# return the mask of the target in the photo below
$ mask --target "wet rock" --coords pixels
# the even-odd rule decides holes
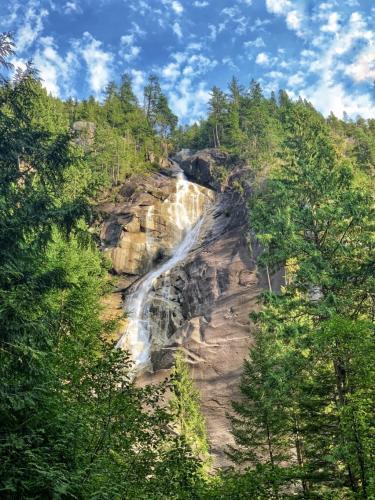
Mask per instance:
[[[187,176],[189,178],[205,186],[213,189],[218,192],[222,191],[223,181],[229,173],[228,167],[230,162],[230,158],[229,155],[218,150],[214,149],[205,149],[207,150],[202,150],[192,155],[189,154],[189,150],[183,150],[180,154],[176,155],[176,159]]]
[[[257,259],[260,249],[249,233],[247,205],[240,191],[233,188],[231,179],[241,178],[242,165],[231,165],[228,156],[215,150],[207,150],[192,155],[187,150],[178,157],[182,167],[188,176],[204,186],[214,187],[218,193],[215,198],[206,193],[213,203],[206,209],[199,236],[186,258],[166,274],[160,276],[154,283],[149,298],[149,322],[151,337],[151,372],[144,371],[139,377],[139,384],[155,383],[165,378],[173,363],[175,352],[179,349],[183,351],[191,369],[191,374],[201,394],[202,408],[207,424],[211,448],[217,466],[229,465],[223,448],[232,441],[227,414],[231,409],[231,401],[239,397],[239,381],[244,361],[252,344],[254,327],[249,320],[249,314],[258,308],[258,298],[263,289],[268,287],[267,278],[257,269]],[[145,273],[152,266],[172,253],[175,244],[183,237],[175,223],[178,212],[173,212],[176,202],[176,180],[169,170],[169,175],[158,173],[145,178],[137,176],[121,188],[122,202],[104,204],[100,207],[103,213],[102,240],[112,259],[114,271],[128,276]],[[277,289],[280,279],[275,275],[272,288]],[[225,172],[224,183],[217,175]],[[126,291],[129,296],[134,289],[131,285]],[[244,187],[247,194],[251,191],[251,186]],[[194,208],[204,213],[202,205]],[[188,195],[184,202],[195,198]]]
[[[163,329],[168,331],[167,340],[162,347],[155,345],[151,358],[154,372],[150,374],[144,373],[141,378],[142,383],[156,382],[164,378],[173,363],[173,355],[179,349],[183,351],[191,369],[191,374],[201,394],[202,408],[207,424],[210,443],[216,466],[230,465],[223,448],[233,441],[227,416],[231,409],[231,401],[239,397],[239,382],[244,360],[253,341],[253,331],[255,327],[250,321],[249,314],[258,309],[258,296],[267,286],[267,278],[257,269],[257,257],[261,249],[249,233],[247,205],[240,193],[229,186],[223,189],[205,215],[199,240],[186,259],[168,273],[169,297],[175,311],[180,310],[178,321],[171,320],[168,327],[165,322],[165,303],[156,299],[165,289],[165,278],[161,277],[155,287],[155,299],[153,303],[151,319],[163,318],[164,323],[153,331],[153,335],[163,335]],[[195,168],[203,163],[196,164],[197,155],[189,157],[185,152],[182,161],[185,172],[196,175]],[[207,159],[206,173],[197,175],[200,183],[213,186]],[[280,275],[272,278],[274,290],[280,285]],[[204,153],[212,158],[211,151]]]
[[[103,220],[100,236],[103,246],[112,263],[114,273],[121,274],[141,275],[150,269],[154,264],[170,254],[172,250],[181,237],[181,228],[176,225],[176,211],[187,210],[191,217],[195,218],[201,215],[205,205],[214,195],[202,186],[196,186],[201,194],[197,199],[186,192],[185,207],[180,207],[177,192],[180,187],[177,175],[179,172],[173,164],[171,168],[173,175],[165,175],[161,173],[156,173],[144,176],[136,175],[127,180],[120,189],[115,202],[103,202],[98,208]],[[195,198],[198,203],[192,204]]]

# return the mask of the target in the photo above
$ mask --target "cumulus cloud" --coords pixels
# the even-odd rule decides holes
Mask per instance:
[[[176,0],[162,0],[163,5],[171,9],[175,14],[180,15],[183,13],[184,9],[184,8],[180,1]]]
[[[254,40],[252,40],[244,42],[244,46],[247,48],[252,47],[260,48],[265,46],[266,45],[262,37],[258,37]]]
[[[306,69],[307,73],[315,77],[315,83],[307,85],[303,75],[299,74],[290,77],[288,81],[289,88],[293,93],[297,93],[308,99],[320,110],[327,115],[331,110],[338,116],[342,116],[344,111],[353,117],[359,114],[365,117],[373,116],[375,112],[375,105],[372,100],[371,93],[355,87],[349,88],[345,86],[341,76],[345,75],[355,82],[368,82],[370,87],[375,77],[375,34],[368,28],[365,18],[358,12],[352,12],[347,22],[338,24],[339,16],[334,13],[325,14],[321,18],[323,22],[321,32],[323,38],[314,38],[313,43],[315,50],[305,50],[301,52],[301,62]],[[345,58],[356,47],[356,55],[349,64]],[[357,50],[359,41],[361,49]],[[337,27],[333,33],[333,26]],[[325,47],[321,51],[320,47]]]
[[[193,2],[193,6],[198,8],[202,8],[207,7],[209,6],[209,2],[207,1],[199,1],[197,0]]]
[[[37,68],[44,87],[54,96],[68,97],[76,94],[73,86],[73,79],[78,63],[75,53],[70,50],[64,57],[60,54],[53,38],[49,36],[41,38],[41,46],[34,55],[34,61]]]
[[[72,0],[68,1],[67,1],[64,6],[64,12],[65,14],[78,13],[82,12],[81,8],[80,7],[77,3],[76,1]]]
[[[179,116],[193,122],[203,117],[206,110],[206,105],[209,98],[209,91],[206,87],[206,83],[202,82],[202,76],[213,70],[217,66],[218,62],[201,53],[201,44],[193,43],[184,51],[176,52],[171,55],[171,60],[166,64],[155,71],[160,75],[163,90],[167,93],[172,110]]]
[[[328,15],[327,23],[322,26],[321,27],[321,31],[334,33],[338,31],[339,29],[339,25],[338,23],[340,19],[340,15],[336,12],[333,12]]]
[[[260,65],[267,65],[270,63],[270,59],[268,55],[264,52],[262,52],[257,55],[255,62]]]
[[[287,13],[286,20],[287,25],[289,29],[297,31],[301,29],[303,18],[302,14],[296,10],[292,10]]]
[[[352,64],[347,65],[345,69],[345,73],[352,78],[355,82],[374,81],[375,79],[375,46],[373,42],[369,47],[363,50],[354,61]]]
[[[291,0],[266,0],[266,7],[269,12],[276,15],[285,17],[287,27],[291,30],[295,31],[300,36],[304,35],[301,29],[304,18],[302,10],[304,4],[300,4],[299,9],[295,8],[297,7],[296,2],[292,2]]]
[[[266,7],[269,12],[272,13],[276,14],[281,15],[285,14],[292,6],[291,1],[289,0],[266,0]]]
[[[129,62],[135,60],[139,55],[141,51],[141,47],[135,45],[135,37],[133,33],[129,35],[123,35],[120,40],[121,46],[119,52],[120,56],[126,61]]]
[[[77,51],[82,57],[86,63],[88,75],[88,82],[91,90],[96,97],[100,97],[104,88],[111,79],[112,75],[111,65],[113,61],[113,54],[104,50],[103,50],[101,41],[95,39],[89,32],[85,32],[82,39],[74,41],[74,46]]]
[[[176,14],[183,14],[181,13],[185,10],[184,9],[181,3],[175,0],[175,1],[172,2],[172,8]]]
[[[32,2],[26,9],[25,13],[22,17],[22,23],[18,29],[16,33],[16,42],[17,50],[21,52],[26,49],[29,49],[32,44],[36,41],[38,37],[41,33],[43,29],[43,21],[45,17],[49,14],[48,10],[39,6],[34,5]]]
[[[169,93],[170,104],[173,111],[179,116],[188,117],[190,123],[193,123],[204,117],[206,112],[208,102],[210,98],[210,92],[207,88],[204,82],[199,83],[197,87],[193,86],[190,78],[186,77],[179,82],[178,87],[173,91]]]

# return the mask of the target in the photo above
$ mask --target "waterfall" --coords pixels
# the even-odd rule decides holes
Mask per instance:
[[[146,274],[137,284],[133,292],[126,301],[126,308],[128,315],[128,323],[125,332],[117,343],[117,348],[128,348],[134,360],[136,368],[146,367],[150,364],[151,347],[150,308],[153,297],[153,288],[159,277],[166,274],[180,262],[185,259],[197,240],[201,228],[203,211],[208,199],[202,188],[186,179],[183,173],[179,169],[176,179],[176,192],[174,198],[165,200],[171,224],[173,224],[176,234],[176,243],[172,256],[163,263]],[[147,213],[147,227],[153,227],[152,219],[155,211],[150,207]],[[147,241],[151,241],[151,233],[146,235]],[[165,299],[169,294],[169,290],[165,290]]]

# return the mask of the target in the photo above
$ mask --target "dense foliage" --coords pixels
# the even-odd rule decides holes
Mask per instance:
[[[237,79],[233,78],[226,93],[215,86],[211,92],[208,118],[190,126],[180,127],[174,131],[175,148],[190,148],[194,150],[210,147],[218,147],[250,165],[253,170],[266,175],[271,168],[280,164],[280,156],[292,126],[294,103],[285,91],[280,90],[277,97],[273,91],[269,99],[265,97],[259,83],[253,80],[248,89],[241,85]],[[356,164],[355,175],[362,181],[375,174],[375,119],[365,120],[359,117],[355,122],[347,117],[343,121],[331,114],[326,120],[307,102],[299,98],[299,104],[312,112],[308,116],[324,120],[327,126],[327,132],[336,148],[349,160]]]
[[[231,448],[229,454],[236,463],[265,467],[264,484],[273,488],[268,497],[301,496],[307,498],[371,498],[375,497],[374,464],[375,421],[374,417],[375,359],[373,322],[375,289],[374,272],[374,204],[369,177],[359,186],[356,170],[367,168],[333,141],[330,126],[308,103],[301,101],[289,104],[283,112],[283,140],[280,146],[279,164],[260,187],[250,203],[250,223],[264,249],[259,264],[270,271],[285,268],[284,285],[279,293],[268,292],[263,299],[264,309],[252,318],[260,325],[256,345],[246,362],[241,384],[243,400],[234,404],[233,431],[237,446]]]
[[[109,83],[102,103],[93,99],[63,102],[46,94],[31,65],[11,79],[1,78],[0,93],[0,498],[186,499],[375,498],[375,427],[374,399],[375,378],[374,320],[375,308],[374,255],[374,200],[371,192],[375,161],[375,120],[324,118],[306,101],[291,101],[284,91],[265,99],[259,84],[253,81],[247,90],[233,78],[226,93],[214,86],[206,121],[180,129],[154,74],[149,77],[141,106],[126,74],[119,84]],[[251,318],[258,326],[255,346],[246,360],[241,385],[242,399],[234,403],[231,421],[235,444],[227,449],[235,468],[216,474],[210,472],[209,447],[197,393],[182,355],[177,354],[171,379],[158,386],[139,388],[133,382],[132,363],[127,353],[114,349],[108,339],[115,325],[101,317],[102,297],[112,288],[105,262],[95,245],[90,230],[93,221],[92,204],[132,173],[152,171],[174,147],[198,149],[211,146],[231,153],[233,161],[246,162],[253,190],[249,205],[250,228],[264,248],[258,264],[269,274],[281,269],[285,272],[282,285],[264,294],[262,311]],[[6,69],[13,46],[10,34],[0,35],[0,65]]]
[[[92,219],[90,203],[101,184],[101,177],[92,161],[91,150],[85,151],[71,132],[65,104],[48,96],[30,68],[11,81],[4,80],[0,90],[0,354],[0,498],[137,498],[141,499],[190,498],[201,476],[201,462],[185,440],[176,435],[173,414],[163,402],[166,385],[138,389],[133,382],[132,364],[127,353],[114,349],[107,339],[113,324],[101,320],[101,298],[110,286],[105,263],[92,241],[88,225]],[[6,35],[1,39],[4,61],[12,48],[11,39]],[[98,110],[103,113],[109,99]]]
[[[116,185],[127,176],[152,169],[163,158],[167,157],[171,146],[169,138],[177,124],[177,117],[171,112],[166,98],[161,90],[159,82],[156,76],[150,75],[148,83],[144,90],[144,106],[140,105],[133,91],[130,77],[125,74],[122,78],[119,86],[112,82],[106,86],[104,101],[100,103],[91,97],[87,100],[78,102],[71,100],[63,104],[71,126],[75,129],[78,136],[77,140],[90,154],[90,159],[96,172],[108,186]]]

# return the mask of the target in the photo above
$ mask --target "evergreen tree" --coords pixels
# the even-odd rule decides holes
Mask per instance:
[[[211,115],[209,119],[211,125],[212,131],[212,138],[214,148],[219,148],[221,144],[221,139],[223,138],[225,122],[225,117],[227,110],[227,99],[225,94],[218,87],[214,86],[211,91],[209,103],[209,108]]]
[[[199,393],[193,386],[193,382],[190,376],[188,366],[181,352],[177,351],[171,377],[171,387],[172,395],[170,401],[170,405],[172,412],[175,417],[176,429],[178,433],[191,448],[194,454],[199,457],[207,463],[209,454],[209,449],[206,431],[205,423],[201,413]]]
[[[2,498],[131,498],[148,499],[193,497],[200,481],[201,462],[173,432],[173,417],[162,403],[165,386],[137,388],[132,381],[132,364],[127,353],[114,349],[107,339],[114,325],[101,320],[101,298],[111,287],[101,255],[93,244],[87,224],[92,221],[90,202],[95,193],[97,180],[83,151],[72,141],[64,105],[46,94],[29,67],[26,73],[18,73],[16,80],[4,83],[0,90],[0,318],[1,325],[0,348],[0,489]]]
[[[287,270],[287,285],[283,293],[274,297],[273,314],[267,304],[261,323],[266,330],[279,323],[284,352],[291,353],[278,363],[288,375],[285,387],[288,408],[297,419],[295,425],[285,430],[285,437],[289,434],[298,435],[299,444],[296,448],[299,471],[294,477],[303,477],[303,491],[327,495],[338,489],[343,495],[350,489],[354,495],[369,498],[373,464],[368,444],[374,429],[366,401],[373,400],[373,393],[367,384],[356,386],[356,381],[362,378],[357,360],[361,359],[366,366],[373,366],[373,351],[367,347],[367,354],[359,351],[355,338],[365,345],[370,334],[363,322],[372,317],[373,265],[373,249],[372,236],[373,204],[369,193],[354,186],[350,167],[346,161],[339,157],[331,143],[324,119],[307,103],[301,101],[296,104],[288,104],[287,135],[284,146],[284,166],[267,183],[267,189],[260,193],[252,205],[252,224],[265,248],[261,262],[275,269],[284,264]],[[306,372],[302,379],[294,368],[299,366]],[[274,380],[273,371],[269,369],[265,380]],[[333,338],[334,349],[328,348],[327,341]],[[294,263],[293,269],[288,270],[290,261]],[[248,383],[251,388],[254,383],[249,379]],[[372,380],[372,370],[367,376]]]
[[[119,91],[121,104],[123,112],[127,114],[134,111],[138,107],[138,102],[136,97],[133,91],[132,85],[132,81],[130,75],[124,74],[121,79],[121,83]]]

